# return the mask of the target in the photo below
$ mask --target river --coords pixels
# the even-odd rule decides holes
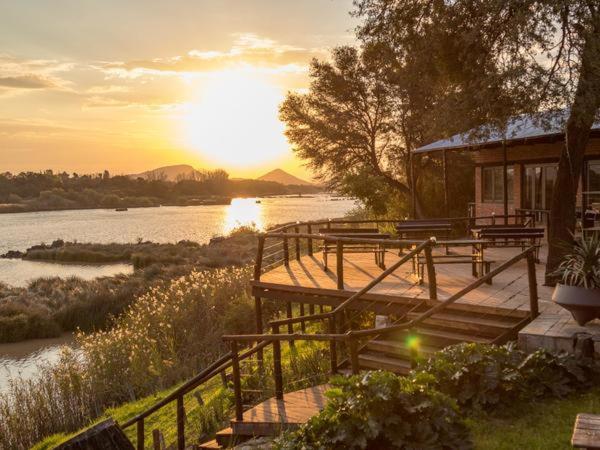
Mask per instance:
[[[0,254],[13,250],[25,250],[31,246],[56,240],[102,243],[130,243],[140,239],[163,243],[191,240],[206,244],[211,237],[224,235],[240,225],[253,225],[260,230],[273,225],[299,220],[303,221],[342,217],[357,205],[355,201],[347,199],[333,201],[327,194],[303,197],[286,197],[233,199],[231,205],[221,205],[182,207],[138,208],[123,212],[101,209],[93,210],[78,210],[9,214],[0,214]],[[32,279],[43,276],[67,276],[76,275],[87,279],[132,271],[128,264],[93,265],[61,264],[28,261],[0,259],[0,282],[15,286],[24,286]],[[7,388],[9,378],[19,374],[25,377],[35,376],[37,364],[56,359],[61,345],[70,342],[70,336],[64,336],[56,340],[37,340],[14,344],[0,344],[0,393]]]

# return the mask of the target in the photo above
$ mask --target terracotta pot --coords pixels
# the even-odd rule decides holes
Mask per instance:
[[[600,318],[600,289],[590,289],[574,286],[569,286],[561,284],[557,284],[554,291],[552,298],[556,303],[570,312],[579,325],[584,325],[588,322],[596,318]]]

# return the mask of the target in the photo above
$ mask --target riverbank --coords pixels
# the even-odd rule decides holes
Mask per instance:
[[[21,256],[26,260],[78,263],[119,262],[129,262],[135,269],[131,274],[87,280],[74,277],[63,279],[57,277],[36,279],[23,289],[0,284],[0,342],[17,342],[28,339],[56,337],[65,332],[79,330],[88,331],[104,329],[130,305],[135,298],[171,280],[184,276],[192,271],[232,266],[241,266],[252,261],[256,250],[256,238],[252,229],[242,227],[226,238],[212,243],[202,245],[194,242],[182,241],[176,244],[160,244],[149,242],[139,242],[135,244],[99,244],[56,241],[49,245],[37,245],[25,251]]]

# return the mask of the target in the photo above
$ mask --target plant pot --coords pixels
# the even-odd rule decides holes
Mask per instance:
[[[552,298],[556,303],[571,313],[573,317],[579,325],[583,326],[588,322],[596,318],[600,318],[600,289],[590,289],[574,286],[569,286],[561,284],[557,284],[554,291]]]

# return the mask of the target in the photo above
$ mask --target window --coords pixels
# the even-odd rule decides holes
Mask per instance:
[[[504,200],[504,179],[503,166],[495,166],[493,167],[486,167],[482,168],[483,188],[483,202],[493,202],[502,203]],[[514,167],[507,167],[507,193],[509,202],[513,202],[513,191]]]
[[[534,165],[525,167],[524,176],[524,207],[528,209],[534,209],[549,210],[551,205],[553,188],[557,173],[557,164],[546,164],[544,165]]]

